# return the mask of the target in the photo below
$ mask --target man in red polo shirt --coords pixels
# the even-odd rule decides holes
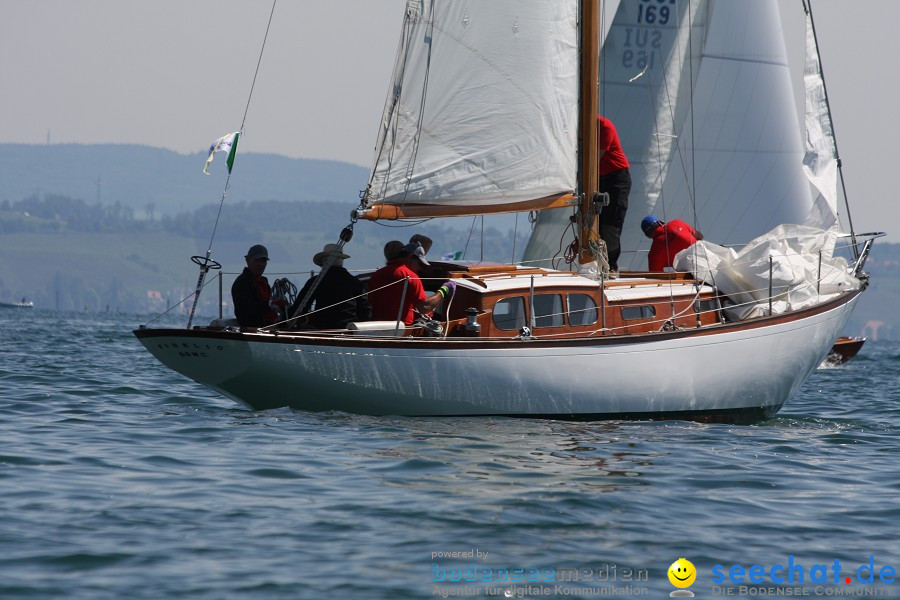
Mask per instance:
[[[612,273],[618,271],[618,259],[621,253],[620,238],[628,206],[628,198],[631,187],[631,180],[628,160],[622,149],[617,131],[612,122],[602,116],[598,116],[599,191],[609,193],[610,205],[602,209],[599,217],[600,237],[606,242],[609,266]]]
[[[388,261],[386,266],[376,271],[369,280],[369,302],[372,308],[372,319],[378,321],[392,321],[397,320],[399,312],[400,318],[407,326],[414,322],[416,313],[429,313],[441,304],[445,296],[451,296],[455,290],[455,282],[445,282],[435,294],[428,297],[418,273],[425,267],[430,266],[425,257],[425,252],[420,243],[410,243],[402,248],[399,257]],[[409,281],[404,285],[404,278]]]
[[[654,215],[649,215],[641,221],[641,227],[646,237],[651,238],[652,242],[648,257],[648,271],[653,272],[663,272],[666,267],[673,267],[674,258],[677,253],[689,247],[699,240],[703,239],[702,234],[683,221],[675,219],[666,223]]]

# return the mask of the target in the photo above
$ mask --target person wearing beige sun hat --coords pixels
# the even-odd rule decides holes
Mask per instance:
[[[320,267],[324,266],[324,261],[326,257],[331,256],[334,260],[338,260],[342,263],[344,259],[350,258],[350,256],[342,252],[339,248],[337,244],[325,244],[323,251],[316,253],[313,258],[313,263]]]
[[[296,326],[303,328],[324,329],[345,328],[350,322],[370,320],[371,310],[364,285],[343,266],[343,260],[351,258],[341,250],[337,244],[326,244],[321,252],[316,253],[313,258],[313,262],[324,270],[321,274],[311,277],[297,295],[297,299],[288,312],[292,316],[318,278],[318,283],[302,314],[312,313],[306,318],[298,321]]]

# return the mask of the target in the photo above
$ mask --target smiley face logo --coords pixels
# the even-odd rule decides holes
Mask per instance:
[[[669,567],[667,572],[670,583],[677,588],[686,588],[692,585],[695,581],[697,572],[693,564],[684,558],[680,558]]]

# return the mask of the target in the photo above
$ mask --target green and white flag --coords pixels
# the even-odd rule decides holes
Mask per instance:
[[[204,174],[210,175],[208,169],[213,160],[216,153],[225,151],[228,155],[226,162],[229,174],[231,173],[238,144],[240,132],[234,132],[217,139],[210,147],[208,156],[203,170]]]

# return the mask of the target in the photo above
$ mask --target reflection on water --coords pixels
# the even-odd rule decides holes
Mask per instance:
[[[615,491],[624,487],[637,487],[651,483],[641,479],[657,457],[665,455],[663,451],[643,448],[639,442],[629,439],[628,426],[617,423],[599,423],[594,426],[573,423],[499,418],[434,419],[346,417],[366,422],[365,430],[377,433],[380,447],[370,455],[382,461],[378,468],[388,484],[392,481],[424,489],[449,491],[456,486],[477,483],[482,494],[507,494],[511,486],[527,485],[531,489],[537,488],[564,491],[590,490],[594,493]]]

